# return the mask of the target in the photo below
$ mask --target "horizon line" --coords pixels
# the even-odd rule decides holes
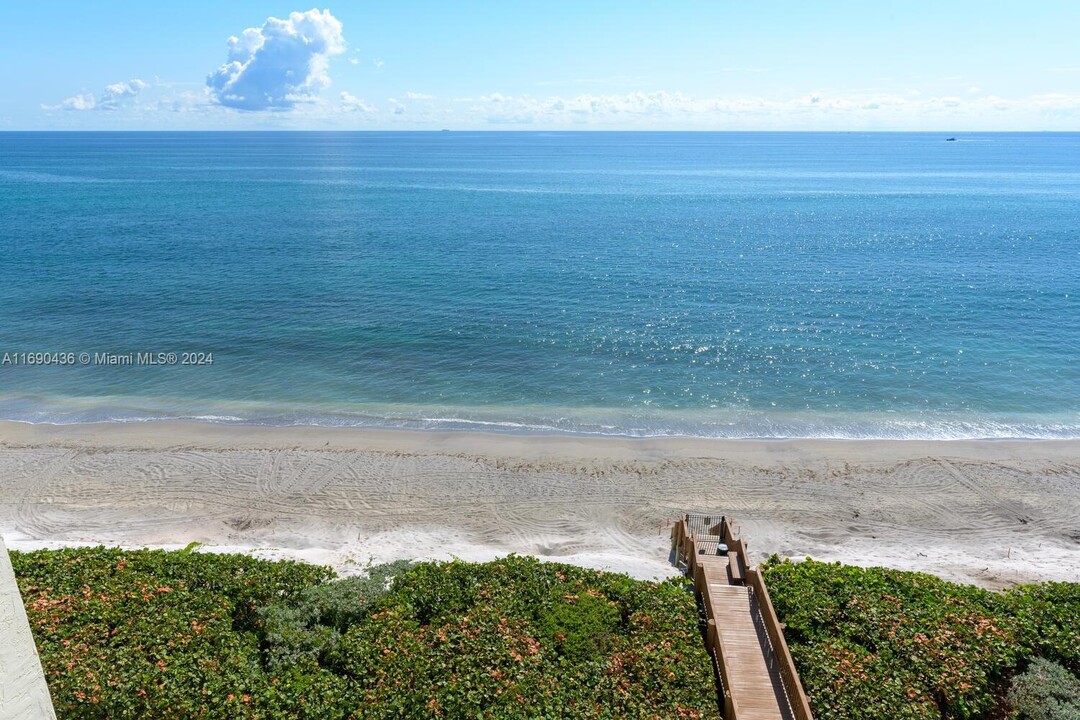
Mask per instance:
[[[315,128],[275,129],[260,128],[246,129],[146,129],[70,129],[51,128],[47,129],[0,129],[0,134],[31,133],[266,133],[381,133],[408,134],[473,133],[508,134],[565,134],[576,133],[603,134],[626,133],[652,134],[661,133],[710,134],[728,133],[733,134],[968,134],[1080,134],[1080,128],[1069,130],[1029,129],[1023,130],[989,130],[933,129],[908,130],[902,129],[836,129],[822,130],[800,129],[620,129],[593,128],[587,129],[500,129],[496,128],[380,129],[319,129]]]

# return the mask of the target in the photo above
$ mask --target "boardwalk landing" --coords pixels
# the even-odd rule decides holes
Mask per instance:
[[[56,720],[53,708],[21,597],[5,545],[0,536],[0,720]]]
[[[676,566],[685,567],[701,597],[708,619],[707,646],[715,661],[720,680],[725,720],[812,720],[808,703],[798,678],[765,586],[758,571],[746,567],[746,543],[736,537],[726,519],[688,513],[671,531]],[[719,554],[724,544],[727,548],[726,554]]]

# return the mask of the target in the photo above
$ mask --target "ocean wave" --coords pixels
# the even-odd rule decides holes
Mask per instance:
[[[29,171],[21,171],[0,169],[0,180],[23,183],[66,184],[120,184],[143,183],[142,180],[123,178],[102,178],[86,176],[81,176]]]
[[[96,423],[147,423],[186,422],[243,426],[356,428],[434,431],[487,432],[528,435],[600,436],[642,438],[902,440],[1049,440],[1080,439],[1080,414],[1049,416],[1017,415],[955,416],[946,414],[905,416],[858,413],[773,413],[730,410],[712,413],[658,413],[647,417],[605,409],[583,408],[544,412],[536,408],[522,410],[479,408],[455,411],[445,408],[374,408],[340,411],[299,407],[276,408],[264,407],[196,412],[146,407],[51,403],[44,405],[0,401],[0,420],[37,424],[66,425]]]

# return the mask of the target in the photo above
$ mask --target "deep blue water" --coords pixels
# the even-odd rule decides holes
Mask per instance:
[[[0,353],[213,352],[210,366],[0,365],[0,418],[50,423],[195,417],[220,421],[753,437],[1080,437],[1080,134],[975,134],[947,143],[943,134],[452,133],[0,133]]]

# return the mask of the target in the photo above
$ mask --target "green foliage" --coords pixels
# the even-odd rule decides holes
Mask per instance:
[[[1080,585],[1061,583],[1017,587],[1003,594],[947,582],[926,574],[875,568],[862,568],[811,561],[794,563],[773,558],[763,567],[777,615],[786,626],[785,635],[815,715],[819,720],[906,718],[924,720],[981,718],[1002,701],[995,693],[1003,680],[1028,658],[1042,655],[1075,668],[1080,650]]]
[[[378,602],[368,622],[350,629],[343,639],[348,675],[356,680],[364,699],[358,718],[717,718],[711,667],[699,635],[695,601],[682,583],[643,583],[621,576],[512,556],[492,563],[423,563],[395,579],[392,590]],[[600,610],[601,622],[612,629],[606,649],[583,658],[566,656],[564,643],[546,632],[559,616],[576,630],[598,617],[591,609],[575,621],[555,608],[568,604],[567,596],[584,596],[613,604],[614,615]]]
[[[1008,694],[1009,705],[1019,716],[1021,720],[1080,720],[1080,680],[1059,664],[1038,657],[1031,664],[1027,670],[1014,678]]]
[[[1080,583],[1051,582],[1046,584],[1020,586],[1005,593],[1007,611],[1017,619],[1019,641],[1022,646],[1032,649],[1033,653],[1059,662],[1075,674],[1080,675]]]
[[[562,656],[576,662],[590,660],[607,652],[620,622],[618,604],[592,589],[576,593],[556,593],[551,604],[543,609],[539,617],[539,626],[542,637]]]
[[[364,619],[373,603],[387,592],[391,578],[409,568],[411,564],[406,560],[369,568],[367,575],[347,578],[304,588],[297,596],[276,602],[260,610],[266,647],[266,656],[269,667],[274,670],[307,662],[339,669],[342,663],[338,650],[341,636],[348,628]]]
[[[154,551],[126,551],[92,548],[11,554],[56,710],[61,718],[143,718],[256,717],[258,707],[278,705],[303,718],[303,712],[262,672],[257,623],[257,608],[298,594],[306,587],[326,582],[333,574],[325,568],[289,563],[269,563],[244,556]]]
[[[184,555],[189,554],[197,550],[197,549],[203,544],[197,541],[193,541],[177,552]]]
[[[125,551],[94,548],[11,554],[59,717],[64,718],[625,718],[717,718],[711,668],[700,639],[694,598],[681,582],[643,583],[622,576],[514,557],[486,564],[444,563],[373,567],[371,577],[335,581],[327,568],[194,552]],[[602,630],[596,642],[587,634]]]

